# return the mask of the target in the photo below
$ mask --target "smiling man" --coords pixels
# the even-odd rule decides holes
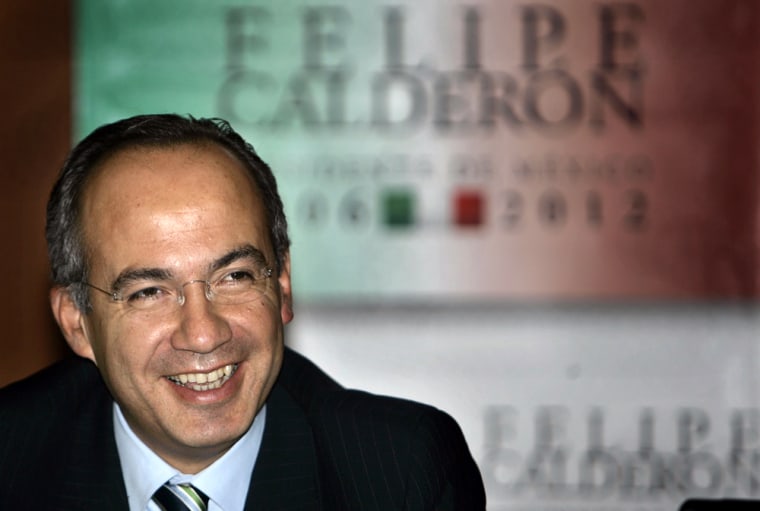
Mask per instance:
[[[130,118],[96,129],[71,152],[48,202],[47,236],[54,286],[50,294],[53,313],[76,357],[0,390],[0,500],[7,509],[128,509],[133,511],[181,509],[236,510],[242,509],[405,510],[476,510],[486,508],[482,481],[457,424],[443,412],[421,404],[343,389],[309,361],[284,347],[284,325],[293,319],[287,224],[272,172],[248,144],[223,121],[156,115]]]

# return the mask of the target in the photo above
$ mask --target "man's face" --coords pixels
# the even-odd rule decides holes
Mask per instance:
[[[202,282],[184,285],[185,304],[166,314],[152,315],[129,307],[126,302],[113,302],[105,293],[91,292],[92,311],[75,317],[78,327],[67,329],[65,317],[61,326],[75,352],[94,360],[134,432],[161,457],[184,472],[196,472],[214,461],[245,433],[267,398],[281,366],[283,347],[283,324],[291,320],[289,263],[279,275],[273,273],[255,300],[237,305],[222,305],[207,301]],[[236,158],[219,146],[207,144],[160,148],[139,148],[120,151],[102,163],[86,186],[82,204],[83,234],[90,261],[89,283],[110,291],[128,281],[130,288],[157,282],[180,286],[190,280],[205,280],[248,262],[247,257],[234,255],[256,249],[273,269],[276,261],[269,239],[266,213],[254,183]],[[185,377],[201,379],[221,378],[222,386],[208,390],[181,384]],[[54,313],[74,315],[69,304],[58,308],[54,299]]]

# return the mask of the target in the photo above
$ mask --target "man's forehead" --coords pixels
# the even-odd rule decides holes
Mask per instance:
[[[209,237],[235,237],[235,243],[257,241],[240,239],[239,231],[256,232],[266,239],[267,222],[265,209],[255,184],[243,165],[225,149],[216,145],[183,145],[159,148],[141,147],[123,150],[104,161],[87,187],[82,202],[82,225],[86,243],[94,250],[100,251],[95,245],[118,244],[114,237],[123,236],[130,240],[163,242],[163,238],[176,235],[179,239],[198,240],[181,235],[182,231],[205,229]],[[266,241],[260,239],[257,246]]]
[[[259,189],[251,174],[243,163],[226,148],[212,143],[199,144],[185,144],[166,147],[132,147],[120,150],[98,164],[84,186],[79,204],[83,231],[87,230],[92,215],[101,215],[106,211],[113,209],[135,214],[160,204],[179,210],[205,204],[218,204],[219,200],[238,210],[241,214],[268,217]]]
[[[196,174],[199,179],[210,180],[217,177],[244,179],[255,186],[249,172],[239,158],[226,148],[212,141],[199,141],[167,145],[130,145],[119,148],[101,158],[94,166],[87,181],[86,189],[94,186],[116,181],[120,184],[130,184],[150,186],[150,180],[174,179],[178,177],[193,178]]]

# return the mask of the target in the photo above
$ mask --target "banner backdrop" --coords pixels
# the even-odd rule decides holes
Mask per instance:
[[[753,0],[513,1],[509,0],[285,1],[78,1],[75,110],[77,139],[104,122],[138,113],[166,111],[227,118],[275,169],[290,220],[296,317],[287,340],[346,385],[426,401],[451,412],[460,423],[485,479],[490,510],[671,511],[689,496],[760,497],[760,401],[758,397],[758,311],[755,305],[719,305],[714,299],[757,298],[757,177],[760,164],[760,4]]]
[[[598,2],[589,0],[526,2],[500,0],[387,2],[245,1],[84,1],[79,1],[77,131],[80,136],[103,122],[138,112],[168,111],[226,118],[249,139],[276,170],[291,223],[295,282],[301,300],[395,300],[430,301],[555,298],[747,297],[755,295],[755,230],[758,121],[759,4],[751,0]]]

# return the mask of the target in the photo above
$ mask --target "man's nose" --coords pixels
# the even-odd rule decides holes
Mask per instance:
[[[205,282],[195,281],[184,287],[184,303],[179,307],[180,322],[179,329],[174,333],[173,346],[177,349],[186,350],[201,353],[207,353],[212,351],[229,340],[232,334],[229,324],[223,316],[219,314],[214,305],[207,298],[205,294]]]

